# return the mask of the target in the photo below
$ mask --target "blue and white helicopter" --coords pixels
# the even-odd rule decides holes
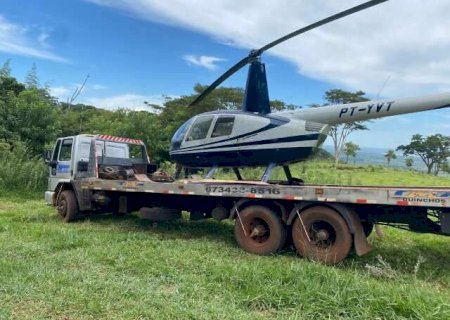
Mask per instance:
[[[206,178],[211,178],[217,167],[232,167],[238,178],[242,179],[238,168],[248,166],[266,166],[266,170],[261,180],[267,182],[274,167],[283,166],[289,184],[295,182],[289,169],[289,164],[307,159],[325,140],[332,125],[422,111],[450,107],[450,94],[442,94],[415,98],[382,100],[348,104],[334,105],[323,107],[271,113],[265,67],[260,58],[263,52],[291,38],[336,20],[387,1],[388,0],[372,0],[331,16],[295,31],[270,43],[259,49],[251,51],[249,55],[234,65],[199,95],[189,106],[197,104],[230,76],[246,65],[250,64],[241,111],[218,111],[199,114],[185,122],[175,133],[171,142],[170,155],[182,168],[205,167],[211,168]]]

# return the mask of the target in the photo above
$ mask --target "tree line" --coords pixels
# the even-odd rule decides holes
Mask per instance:
[[[49,149],[58,137],[76,135],[82,133],[94,134],[99,133],[136,138],[144,141],[149,148],[154,162],[159,163],[170,160],[168,152],[171,138],[176,129],[189,118],[199,113],[223,109],[230,110],[239,110],[245,91],[241,88],[220,87],[216,89],[199,104],[189,108],[185,107],[206,87],[198,84],[193,87],[193,94],[174,98],[167,98],[162,106],[143,102],[143,106],[153,111],[137,111],[125,109],[107,110],[71,101],[61,102],[50,94],[48,88],[40,85],[35,65],[32,67],[23,83],[12,76],[8,60],[0,70],[0,152],[11,151],[25,147],[31,156],[40,156],[45,149]],[[403,151],[405,155],[418,155],[427,166],[429,173],[437,173],[448,168],[447,159],[450,155],[449,151],[450,137],[438,134],[428,137],[414,135],[409,145],[399,146],[398,151]],[[335,150],[334,155],[336,167],[342,153],[355,157],[359,147],[348,141],[349,134],[357,130],[368,130],[364,122],[352,123],[332,126],[329,134],[333,142]],[[338,89],[332,89],[324,93],[324,104],[311,107],[319,107],[324,105],[368,101],[363,91],[350,92]],[[271,100],[272,111],[300,108],[301,107],[278,100]]]

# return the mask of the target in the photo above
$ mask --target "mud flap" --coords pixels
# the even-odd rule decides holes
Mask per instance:
[[[357,254],[359,256],[365,255],[373,249],[368,242],[366,237],[360,220],[358,216],[354,211],[350,210],[348,210],[348,217],[351,221],[351,222],[353,228],[354,242],[354,247]]]
[[[366,237],[359,217],[352,208],[345,206],[341,204],[330,204],[330,207],[334,208],[338,212],[339,212],[346,221],[350,230],[353,235],[354,239],[354,246],[356,254],[359,256],[365,255],[373,249],[369,244]]]
[[[128,210],[127,201],[127,197],[125,196],[120,196],[119,199],[118,213],[121,213],[126,214]]]

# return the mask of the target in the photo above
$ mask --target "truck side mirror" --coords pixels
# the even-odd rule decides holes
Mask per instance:
[[[44,162],[47,164],[49,164],[51,160],[52,152],[52,150],[45,150],[43,154]]]

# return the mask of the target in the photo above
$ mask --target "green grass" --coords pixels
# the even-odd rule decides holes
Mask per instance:
[[[233,237],[233,225],[227,221],[221,223],[210,220],[192,222],[185,220],[155,224],[132,215],[116,219],[109,215],[89,217],[72,224],[64,224],[58,218],[54,209],[32,196],[0,197],[0,319],[286,319],[450,319],[450,237],[422,235],[385,227],[386,237],[382,241],[373,235],[369,239],[375,250],[362,258],[353,254],[343,262],[333,267],[303,260],[289,249],[273,256],[263,257],[247,254],[238,248]],[[406,181],[429,181],[448,186],[448,178],[418,178],[422,174],[399,172]],[[340,170],[350,171],[364,184],[378,181],[376,177],[359,169],[345,167]],[[385,173],[388,185],[396,181],[397,172]],[[307,172],[327,170],[318,164]],[[385,169],[377,168],[375,174],[384,173]]]
[[[356,185],[381,186],[450,186],[450,176],[436,176],[417,171],[409,171],[398,169],[393,169],[378,165],[354,165],[340,164],[337,170],[334,169],[334,163],[329,161],[320,161],[313,160],[291,165],[291,170],[294,177],[302,178],[306,183],[313,184],[333,184]],[[264,168],[248,168],[241,171],[245,179],[260,179],[264,171]],[[271,178],[275,180],[285,180],[286,178],[282,168],[278,167],[273,171]],[[231,179],[235,179],[234,173],[230,170],[222,170],[215,176],[218,178]]]
[[[189,222],[185,220],[155,225],[131,215],[117,220],[109,216],[92,217],[73,224],[62,224],[52,209],[35,200],[17,202],[1,198],[0,205],[0,319],[182,319],[293,318],[297,319],[344,318],[418,318],[448,319],[450,315],[450,238],[428,235],[421,235],[386,228],[386,239],[369,238],[376,249],[366,257],[351,256],[337,267],[327,267],[298,258],[289,250],[275,256],[261,257],[248,254],[239,249],[234,242],[231,224],[212,221]],[[423,257],[424,261],[415,272],[415,266]],[[377,255],[383,256],[381,265]]]

